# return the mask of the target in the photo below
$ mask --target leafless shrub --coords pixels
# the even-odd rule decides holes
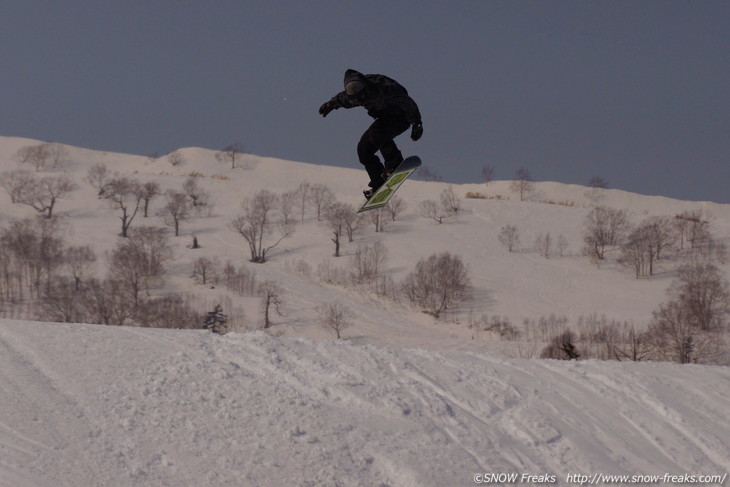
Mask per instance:
[[[447,188],[443,190],[440,197],[441,203],[441,207],[445,214],[452,216],[457,216],[462,207],[462,203],[460,198],[456,194],[452,186],[448,186]]]
[[[538,252],[545,258],[549,258],[552,250],[553,239],[549,231],[548,233],[544,234],[540,234],[536,237],[535,244]]]
[[[338,302],[332,302],[319,306],[317,309],[322,320],[322,326],[326,329],[332,331],[335,335],[337,339],[341,339],[343,330],[351,326],[352,323],[350,317],[352,313],[347,307]]]
[[[380,242],[376,242],[371,246],[359,246],[353,257],[351,265],[351,279],[354,284],[366,284],[371,283],[380,275],[387,260],[388,255],[388,251],[384,244]]]
[[[204,209],[208,209],[210,211],[211,206],[209,193],[204,190],[198,183],[197,178],[193,177],[189,177],[183,184],[183,191],[190,199],[192,203],[192,206],[196,216],[200,216]]]
[[[185,162],[185,158],[181,151],[173,151],[167,155],[167,159],[169,163],[173,166],[177,166],[183,164],[181,163]]]
[[[444,212],[442,210],[436,202],[432,200],[427,200],[423,201],[419,204],[419,211],[422,216],[426,218],[431,219],[435,221],[440,224],[444,222],[442,221],[449,216]]]
[[[252,262],[259,263],[266,263],[268,252],[294,232],[294,221],[286,222],[282,219],[276,220],[275,212],[277,203],[277,196],[266,190],[262,190],[255,195],[253,199],[243,201],[244,213],[229,222],[229,229],[240,234],[248,243]],[[279,230],[272,239],[268,240],[274,233],[275,228]]]
[[[394,194],[384,208],[390,216],[392,221],[395,222],[401,213],[406,210],[408,206],[406,202],[401,198]]]
[[[196,309],[185,297],[178,295],[168,295],[152,299],[148,299],[144,301],[135,316],[136,323],[145,327],[179,329],[200,329],[204,327],[205,318],[203,313]]]
[[[351,273],[342,267],[336,266],[329,260],[326,260],[317,265],[317,275],[320,282],[346,287],[351,283]]]
[[[417,264],[415,269],[408,276],[403,283],[402,287],[404,292],[411,302],[420,306],[430,313],[437,317],[444,311],[465,298],[469,282],[468,271],[461,258],[446,252],[433,255],[426,259],[421,259]]]
[[[573,332],[569,330],[567,330],[555,337],[554,337],[541,353],[540,358],[547,359],[570,360],[577,360],[581,355],[575,344],[575,336]]]
[[[245,266],[239,266],[237,269],[229,260],[223,270],[223,282],[228,290],[237,294],[240,296],[254,296],[257,288],[257,281],[256,272]]]
[[[476,319],[472,316],[469,317],[469,328],[476,330],[477,333],[486,332],[494,333],[502,339],[511,341],[519,338],[520,332],[512,323],[508,317],[500,316],[495,315],[491,317],[485,314]]]
[[[516,226],[512,225],[507,225],[502,227],[500,233],[498,237],[499,241],[511,252],[518,246],[519,246],[520,240],[519,232]]]

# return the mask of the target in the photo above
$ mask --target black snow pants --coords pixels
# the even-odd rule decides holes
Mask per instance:
[[[395,170],[403,159],[402,155],[393,139],[407,130],[410,125],[405,118],[398,116],[385,116],[375,120],[362,136],[357,146],[357,150],[360,163],[364,165],[370,179],[369,187],[376,188],[383,184],[384,180],[382,175],[385,167],[376,154],[378,150],[383,157],[385,166],[389,171]]]

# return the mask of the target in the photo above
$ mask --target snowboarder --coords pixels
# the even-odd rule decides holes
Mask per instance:
[[[423,133],[421,115],[415,101],[408,96],[407,90],[394,80],[381,74],[364,74],[349,68],[344,75],[344,90],[319,107],[319,113],[325,118],[333,109],[363,106],[375,120],[361,137],[357,147],[358,158],[370,177],[369,190],[364,191],[366,198],[370,198],[384,182],[388,175],[394,171],[404,158],[393,139],[411,127],[411,140],[418,141]],[[384,159],[383,164],[376,154],[379,150]]]

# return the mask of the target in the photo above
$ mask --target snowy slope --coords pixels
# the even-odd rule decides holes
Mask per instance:
[[[170,486],[193,485],[229,486],[472,486],[474,475],[485,472],[554,475],[558,484],[566,484],[568,474],[662,474],[722,475],[730,471],[730,369],[721,367],[502,359],[482,354],[357,346],[350,343],[277,338],[262,333],[215,335],[202,332],[0,321],[0,486]]]
[[[444,183],[409,181],[399,192],[409,208],[380,234],[368,226],[334,259],[330,230],[309,212],[295,234],[274,250],[265,265],[248,264],[246,241],[226,227],[245,198],[264,188],[279,193],[325,179],[339,200],[358,205],[365,175],[361,169],[332,168],[248,155],[235,170],[216,161],[214,151],[196,148],[181,149],[185,162],[173,168],[166,160],[68,147],[69,157],[60,170],[46,170],[39,175],[67,174],[80,185],[53,212],[64,225],[67,245],[91,244],[98,255],[97,276],[103,276],[108,254],[118,241],[119,219],[83,177],[99,161],[118,174],[178,189],[191,173],[214,198],[212,215],[183,224],[181,237],[171,239],[175,254],[162,292],[189,293],[211,304],[227,298],[245,312],[245,329],[257,328],[261,315],[259,299],[233,297],[224,290],[195,285],[190,277],[194,258],[206,256],[253,267],[259,280],[273,279],[285,289],[284,315],[274,315],[273,333],[234,333],[221,337],[202,332],[40,323],[0,319],[0,487],[161,485],[442,486],[472,485],[478,472],[548,474],[564,485],[568,474],[724,474],[730,471],[730,369],[721,367],[586,362],[570,363],[515,359],[512,345],[468,328],[469,316],[500,315],[516,324],[557,313],[574,321],[593,312],[640,325],[648,322],[673,278],[673,263],[661,264],[655,277],[640,280],[616,265],[598,269],[580,254],[583,219],[595,202],[631,211],[635,223],[646,217],[700,209],[712,216],[716,239],[730,244],[730,205],[681,201],[609,190],[594,195],[583,187],[539,182],[531,201],[519,202],[506,181],[453,187],[464,203],[460,216],[441,225],[418,216],[417,205],[425,199],[439,199]],[[420,259],[447,250],[462,257],[470,271],[473,299],[440,321],[403,302],[384,301],[371,294],[323,283],[315,275],[319,264],[345,268],[358,246],[381,242],[389,249],[385,274],[398,283]],[[317,306],[334,301],[347,305],[353,324],[338,343],[322,328]],[[564,257],[543,258],[532,247],[536,235],[564,236],[570,245]],[[0,137],[0,172],[19,168],[12,155],[33,140]],[[0,190],[0,225],[36,214],[29,206],[11,205],[9,195]],[[509,254],[497,240],[500,227],[518,225],[523,247]],[[137,218],[133,225],[162,225],[159,217]],[[294,269],[304,261],[313,269],[309,277]],[[494,199],[465,199],[467,192],[479,192]],[[194,233],[203,247],[197,251],[188,248]],[[730,262],[720,268],[730,278]]]

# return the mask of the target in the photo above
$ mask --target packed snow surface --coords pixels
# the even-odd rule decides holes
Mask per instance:
[[[497,358],[479,353],[388,348],[337,342],[275,337],[259,332],[221,336],[203,332],[0,320],[0,485],[9,487],[54,486],[446,486],[473,485],[482,473],[516,473],[555,478],[555,483],[567,484],[568,475],[621,474],[723,475],[730,471],[730,371],[727,367],[586,361],[567,362]]]

